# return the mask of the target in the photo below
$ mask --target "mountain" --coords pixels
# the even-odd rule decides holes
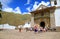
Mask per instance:
[[[4,24],[8,23],[10,25],[16,26],[20,25],[24,25],[26,22],[30,22],[31,16],[30,14],[26,14],[22,15],[23,14],[18,14],[11,12],[0,12],[0,13],[2,17],[1,19],[0,17],[0,24]]]

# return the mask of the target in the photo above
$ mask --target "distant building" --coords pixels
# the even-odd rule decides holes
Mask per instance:
[[[34,26],[34,24],[37,24],[43,27],[46,27],[44,26],[49,27],[56,27],[55,22],[55,15],[53,15],[57,12],[60,12],[60,0],[50,0],[50,2],[51,6],[49,7],[46,6],[42,4],[34,11],[30,12],[31,14],[31,26]]]

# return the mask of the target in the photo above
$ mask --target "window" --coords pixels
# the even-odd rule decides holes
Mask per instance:
[[[55,0],[54,3],[56,5],[57,5],[57,1]]]

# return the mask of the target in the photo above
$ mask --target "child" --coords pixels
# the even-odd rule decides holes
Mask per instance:
[[[35,26],[34,29],[35,33],[38,31],[37,26]]]
[[[40,32],[44,31],[43,30],[43,27],[40,27]]]

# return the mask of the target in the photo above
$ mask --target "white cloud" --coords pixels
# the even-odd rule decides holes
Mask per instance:
[[[26,12],[24,12],[23,15],[26,14],[30,14],[32,13]]]
[[[0,0],[3,6],[3,8],[5,8],[9,6],[7,5],[13,1],[11,0]]]
[[[48,6],[50,4],[50,2],[44,2],[44,1],[41,1],[41,3],[38,4],[38,2],[35,2],[32,9],[32,11],[37,9],[42,3],[43,5]],[[38,5],[37,5],[38,4]]]
[[[21,14],[21,11],[19,7],[14,8],[16,9],[11,8],[7,7],[9,8],[4,8],[3,11],[10,12],[18,13]]]
[[[16,7],[14,11],[13,9],[13,12],[18,13],[22,14],[21,13],[21,11],[19,7]]]
[[[4,8],[3,11],[10,12],[19,13],[17,14],[22,14],[22,13],[19,7],[14,8],[16,9],[11,8],[7,7],[9,8]],[[23,14],[31,14],[28,12],[23,12]],[[29,10],[29,9],[28,8],[28,10]]]
[[[35,2],[33,6],[32,11],[36,9],[38,5],[37,6],[38,2]]]
[[[45,2],[43,1],[40,4],[39,2],[35,1],[34,5],[33,6],[32,9],[30,9],[31,7],[28,7],[26,8],[30,12],[30,11],[33,11],[37,9],[42,4],[46,6],[48,6],[50,4],[50,2]],[[38,3],[39,3],[39,4]],[[38,5],[37,4],[38,4]]]
[[[49,2],[45,2],[43,1],[39,4],[41,5],[42,4],[46,6],[47,6],[51,3]]]
[[[9,3],[13,1],[11,0],[0,0],[0,1],[4,3]]]
[[[4,8],[3,11],[9,12],[13,12],[13,9],[11,8]]]
[[[30,10],[31,12],[30,7],[25,8],[30,12]]]
[[[27,3],[24,5],[29,4],[30,4],[30,0],[27,0]]]
[[[38,5],[36,4],[38,4],[37,0],[34,4],[32,9],[29,8],[32,8],[30,7],[25,8],[30,12],[32,10],[32,11],[36,9]]]
[[[0,0],[3,6],[3,9],[1,10],[8,12],[9,12],[19,13],[20,15],[21,11],[19,7],[14,8],[16,9],[11,8],[8,6],[9,4],[10,3],[14,0]]]
[[[27,4],[31,3],[30,2],[30,0],[27,0]]]

